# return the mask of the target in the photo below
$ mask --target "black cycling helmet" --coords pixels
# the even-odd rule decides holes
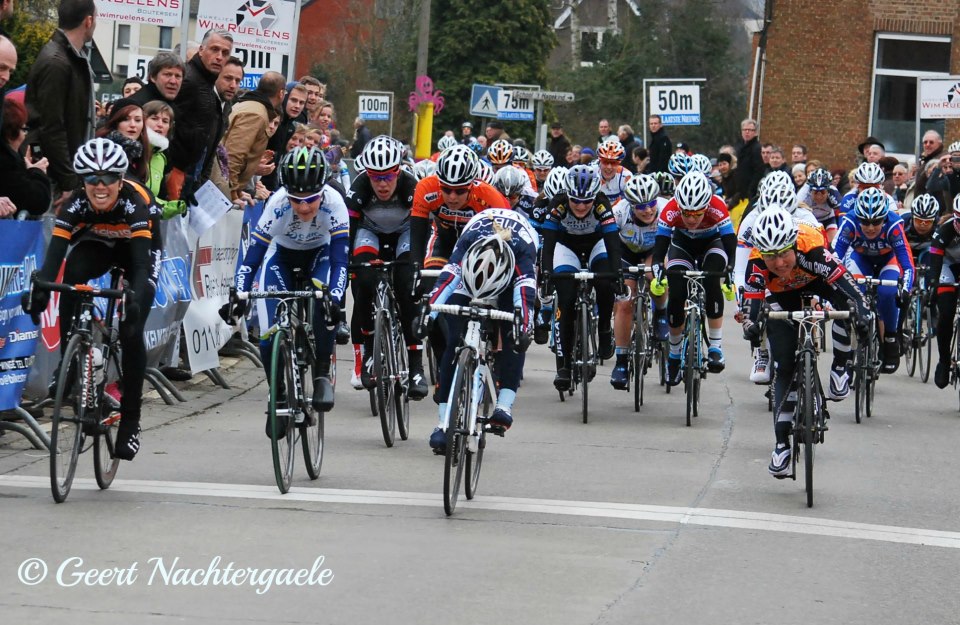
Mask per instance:
[[[290,194],[296,195],[313,194],[319,192],[323,186],[326,176],[326,160],[321,150],[314,147],[298,147],[286,153],[280,161],[280,175],[282,184]]]
[[[807,183],[812,190],[824,190],[829,189],[832,184],[832,174],[824,168],[818,168],[810,174],[807,180]]]

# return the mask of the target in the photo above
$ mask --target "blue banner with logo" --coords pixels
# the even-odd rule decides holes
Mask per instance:
[[[35,221],[20,221],[4,220],[0,235],[0,411],[18,407],[31,368],[34,363],[40,330],[22,310],[21,295],[28,290],[29,277],[42,261],[44,252],[43,223]]]

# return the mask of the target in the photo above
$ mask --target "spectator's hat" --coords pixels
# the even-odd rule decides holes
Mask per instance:
[[[488,128],[491,128],[503,130],[504,126],[502,122],[494,120],[495,121],[490,121],[487,125]]]
[[[870,145],[879,145],[885,152],[885,146],[880,140],[873,136],[868,136],[865,140],[858,145],[858,151],[863,155],[866,147]]]
[[[732,165],[733,157],[729,154],[725,152],[720,154],[716,157],[717,162],[725,162]]]
[[[689,145],[685,142],[677,142],[675,146],[677,150],[683,150],[687,152],[689,152]]]

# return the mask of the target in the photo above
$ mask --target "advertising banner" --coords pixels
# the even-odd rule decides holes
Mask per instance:
[[[939,80],[921,79],[920,84],[919,109],[920,119],[941,119],[960,118],[960,77],[955,76],[948,79]]]
[[[295,16],[296,8],[294,0],[200,0],[198,10],[195,40],[200,41],[204,33],[209,30],[224,30],[232,33],[234,45],[251,50],[290,55],[294,55],[295,27]]]
[[[40,333],[39,329],[22,309],[20,296],[28,290],[29,276],[42,261],[44,249],[42,223],[6,220],[0,238],[0,330],[0,410],[8,410],[18,406],[33,363]]]
[[[179,27],[181,23],[182,12],[187,0],[137,0],[133,2],[129,0],[96,0],[97,12],[97,19],[110,20],[127,23],[145,24],[164,27]]]
[[[159,277],[153,304],[144,329],[144,339],[147,350],[147,364],[151,367],[177,364],[178,342],[182,322],[192,299],[190,284],[190,249],[185,231],[183,218],[175,217],[160,224],[164,245],[163,255],[161,259]]]

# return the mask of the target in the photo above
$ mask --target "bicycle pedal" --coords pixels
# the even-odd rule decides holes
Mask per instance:
[[[496,425],[485,425],[484,428],[484,432],[490,434],[496,435],[502,437],[504,437],[506,430],[502,426]]]
[[[121,419],[121,414],[118,412],[111,412],[107,417],[103,418],[100,422],[101,427],[108,428],[119,422]]]

